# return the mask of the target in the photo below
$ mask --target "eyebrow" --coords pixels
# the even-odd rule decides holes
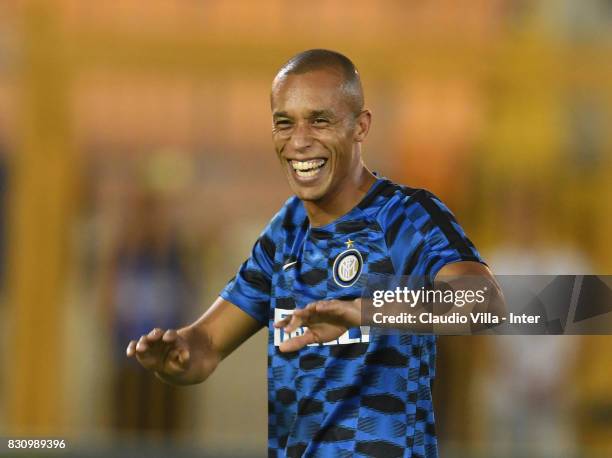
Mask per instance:
[[[333,113],[329,110],[323,109],[325,110],[315,110],[310,112],[307,118],[324,117],[332,118],[334,117]],[[291,116],[285,111],[279,111],[273,113],[273,117],[276,118],[291,118]]]
[[[327,110],[316,110],[312,112],[311,113],[309,117],[313,118],[318,117],[322,117],[333,118],[333,114],[331,111]]]

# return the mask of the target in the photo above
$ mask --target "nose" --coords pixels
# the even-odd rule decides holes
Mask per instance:
[[[294,127],[290,140],[290,144],[292,148],[297,152],[305,152],[312,144],[312,137],[309,124],[308,123],[302,122],[298,122]]]

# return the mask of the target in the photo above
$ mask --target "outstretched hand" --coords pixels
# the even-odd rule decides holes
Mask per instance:
[[[324,343],[337,339],[351,327],[361,326],[361,302],[359,298],[351,301],[335,300],[312,302],[303,309],[296,309],[293,314],[287,316],[273,325],[277,328],[283,328],[285,332],[290,333],[301,327],[307,328],[303,334],[282,342],[278,348],[283,352],[293,352],[313,343]]]
[[[164,374],[173,375],[177,375],[184,372],[188,369],[190,362],[190,352],[187,343],[184,338],[180,336],[176,330],[170,329],[165,331],[159,328],[155,328],[147,334],[140,337],[139,341],[131,340],[126,350],[127,357],[135,357],[144,368],[150,370]]]

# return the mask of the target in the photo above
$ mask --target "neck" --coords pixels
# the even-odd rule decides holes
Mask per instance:
[[[349,212],[352,209],[360,202],[377,179],[362,163],[356,173],[347,176],[329,196],[317,201],[304,201],[304,206],[312,227],[320,227],[330,223]]]

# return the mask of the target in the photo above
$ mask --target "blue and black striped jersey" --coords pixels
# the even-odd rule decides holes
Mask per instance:
[[[311,456],[316,457],[436,457],[437,448],[430,386],[434,377],[435,336],[423,335],[370,333],[364,328],[350,329],[336,341],[321,345],[315,344],[293,353],[282,353],[277,349],[280,343],[291,336],[272,326],[274,322],[314,301],[336,299],[353,299],[361,296],[369,275],[420,275],[432,280],[445,264],[460,261],[482,261],[479,254],[446,206],[428,191],[404,187],[379,177],[361,202],[344,216],[323,227],[310,227],[302,202],[296,197],[290,198],[269,224],[255,244],[251,255],[221,293],[223,298],[239,307],[268,328],[269,455],[273,457]]]

